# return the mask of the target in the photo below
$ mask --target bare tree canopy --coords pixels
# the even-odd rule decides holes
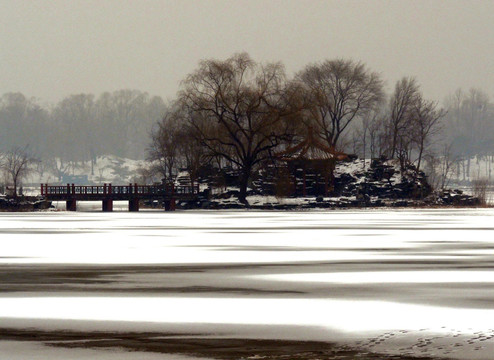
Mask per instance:
[[[390,139],[390,145],[388,157],[393,158],[397,155],[400,149],[405,149],[408,147],[405,145],[410,143],[410,129],[414,108],[421,97],[419,86],[416,79],[404,77],[396,83],[394,92],[391,97],[389,105],[390,109],[388,129]]]
[[[446,105],[448,109],[448,113],[446,119],[448,125],[447,132],[447,136],[454,146],[452,150],[457,156],[470,157],[476,155],[485,155],[493,153],[494,135],[493,127],[494,123],[494,105],[490,102],[487,94],[481,90],[477,89],[472,89],[465,91],[458,89],[455,93],[449,96],[446,100]]]
[[[309,123],[324,140],[332,147],[337,148],[340,137],[354,119],[364,116],[371,110],[383,99],[383,84],[380,75],[367,69],[364,64],[350,60],[336,59],[338,60],[328,60],[321,63],[308,65],[304,70],[297,74],[296,78],[301,82],[307,91],[309,104]]]
[[[0,167],[5,173],[9,182],[13,185],[13,196],[17,198],[17,189],[20,183],[24,177],[28,174],[30,170],[29,165],[36,161],[29,153],[28,148],[14,147],[9,151],[3,154],[3,156],[0,160]]]
[[[179,141],[181,130],[180,118],[176,117],[176,112],[171,111],[166,113],[162,120],[157,123],[151,134],[151,144],[148,150],[148,160],[152,161],[154,165],[154,171],[160,174],[165,178],[172,179],[177,165],[179,154],[179,148],[176,146]]]
[[[441,129],[439,121],[445,116],[446,112],[442,109],[438,109],[437,103],[433,101],[428,101],[420,97],[416,102],[413,109],[413,138],[417,148],[418,154],[417,164],[416,167],[418,172],[420,170],[422,158],[431,138],[438,134]]]
[[[171,181],[180,169],[186,169],[189,173],[192,182],[194,183],[197,178],[198,172],[205,159],[204,154],[204,149],[200,142],[200,138],[194,128],[191,127],[188,121],[188,114],[182,110],[185,110],[176,104],[164,115],[162,120],[157,123],[151,134],[151,144],[148,150],[148,160],[152,161],[152,172],[161,174],[162,176]]]
[[[224,60],[206,60],[201,62],[198,69],[186,78],[179,96],[179,101],[189,115],[189,123],[197,133],[201,142],[211,156],[219,156],[236,165],[241,170],[240,192],[239,199],[245,202],[247,185],[254,167],[269,156],[269,151],[278,146],[283,138],[289,134],[295,125],[293,120],[299,111],[298,92],[293,90],[287,83],[284,68],[279,62],[263,65],[254,62],[247,54],[241,53]]]

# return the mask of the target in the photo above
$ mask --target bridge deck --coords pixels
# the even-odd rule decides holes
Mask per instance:
[[[129,208],[133,208],[138,210],[138,200],[160,200],[167,203],[184,200],[192,200],[197,198],[199,193],[199,186],[175,186],[172,184],[144,185],[132,184],[115,186],[111,184],[106,184],[98,186],[83,186],[71,184],[63,185],[55,185],[41,184],[41,195],[50,201],[67,201],[67,207],[75,210],[75,201],[103,201],[103,209],[108,208],[110,212],[112,208],[111,202],[122,200],[129,201]]]

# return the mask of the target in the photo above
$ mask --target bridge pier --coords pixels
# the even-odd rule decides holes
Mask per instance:
[[[175,199],[172,199],[164,201],[165,209],[165,211],[175,211],[176,204],[175,203]]]
[[[104,199],[106,200],[102,200],[102,211],[105,212],[112,212],[113,210],[113,200],[109,199]]]
[[[129,200],[129,211],[132,212],[138,212],[139,210],[139,200],[138,198],[134,198]]]
[[[66,201],[66,210],[69,211],[75,211],[77,210],[76,201],[75,199],[71,199]]]

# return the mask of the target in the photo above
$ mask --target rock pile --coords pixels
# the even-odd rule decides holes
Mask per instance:
[[[35,197],[26,197],[10,198],[3,196],[0,199],[0,211],[25,211],[42,210],[50,208],[52,204],[48,201]]]
[[[425,202],[432,205],[441,205],[460,206],[458,207],[467,206],[477,206],[481,205],[480,200],[476,197],[470,196],[472,195],[465,194],[460,190],[454,190],[448,189],[446,190],[436,191],[426,198]]]
[[[354,158],[350,161],[337,163],[334,173],[334,188],[329,197],[315,196],[302,199],[293,197],[279,201],[258,200],[252,203],[250,207],[264,209],[325,208],[372,207],[381,207],[385,206],[396,207],[451,206],[475,206],[479,205],[478,199],[463,193],[459,190],[444,190],[440,192],[434,192],[428,181],[424,172],[418,170],[411,164],[402,168],[397,160],[389,160],[382,158],[364,161]],[[244,204],[239,204],[235,199],[236,192],[233,190],[208,200],[208,208],[241,208]],[[277,195],[273,189],[274,181],[257,181],[248,195],[262,197],[268,195]]]
[[[283,185],[282,190],[286,190],[291,187],[281,182],[276,177],[279,173],[279,169],[268,167],[261,169],[253,181],[247,195],[251,208],[268,209],[338,208],[359,207],[384,207],[465,206],[480,206],[479,200],[458,190],[446,190],[435,192],[430,185],[424,172],[418,171],[414,165],[400,166],[399,160],[390,160],[383,158],[368,160],[363,160],[352,157],[349,161],[337,163],[334,172],[334,187],[328,196],[319,195],[297,196],[293,195],[293,184],[292,195],[287,196],[287,192],[276,188]],[[245,204],[238,203],[238,172],[228,169],[221,174],[210,173],[198,180],[204,185],[208,184],[209,188],[197,201],[177,204],[178,208],[189,209],[194,208],[217,209],[224,209],[245,208]],[[312,177],[305,176],[308,190],[313,190],[319,187],[324,190],[324,186],[319,186],[320,179]],[[300,175],[296,172],[292,181],[299,182],[303,180]],[[217,189],[220,187],[224,189],[220,193],[214,194],[213,188]]]
[[[343,196],[347,197],[354,196],[358,200],[366,202],[381,200],[416,200],[423,199],[429,195],[432,191],[432,187],[428,184],[426,176],[422,171],[418,171],[413,165],[408,165],[405,169],[401,169],[397,162],[381,158],[372,160],[369,166],[369,161],[355,160],[350,163],[338,165],[335,171],[335,187],[333,196]]]

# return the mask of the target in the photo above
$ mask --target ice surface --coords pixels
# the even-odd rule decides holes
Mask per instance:
[[[494,310],[474,309],[461,309],[450,307],[422,306],[381,301],[298,299],[185,298],[162,298],[128,297],[124,298],[106,297],[84,297],[76,298],[68,297],[18,298],[17,297],[0,299],[0,318],[19,318],[42,319],[124,321],[154,323],[189,323],[210,324],[213,329],[215,324],[264,325],[297,325],[326,328],[347,332],[353,336],[357,333],[365,333],[400,329],[415,330],[426,328],[436,333],[448,332],[452,328],[463,329],[463,334],[472,334],[478,331],[489,331],[494,323]],[[329,336],[325,340],[332,340]]]
[[[113,323],[128,324],[133,328],[167,331],[181,329],[216,333],[218,328],[226,329],[224,336],[246,336],[245,326],[250,326],[249,335],[264,338],[302,338],[293,328],[303,326],[304,339],[360,341],[361,346],[377,351],[392,352],[408,346],[413,353],[484,358],[490,356],[494,318],[494,267],[493,209],[437,209],[433,210],[371,210],[270,212],[250,211],[188,211],[169,213],[155,211],[102,213],[88,212],[0,213],[0,323],[22,329],[35,320],[37,329],[60,320],[64,329],[77,328],[83,321],[90,321],[96,330],[111,327]],[[464,344],[454,349],[453,335],[464,339]],[[434,337],[434,341],[422,346],[419,339]]]
[[[301,282],[330,283],[353,284],[369,284],[376,283],[380,284],[389,283],[436,283],[440,284],[449,283],[489,283],[494,282],[493,271],[413,271],[396,271],[366,272],[312,273],[290,274],[279,274],[256,276],[254,278],[259,279]]]

